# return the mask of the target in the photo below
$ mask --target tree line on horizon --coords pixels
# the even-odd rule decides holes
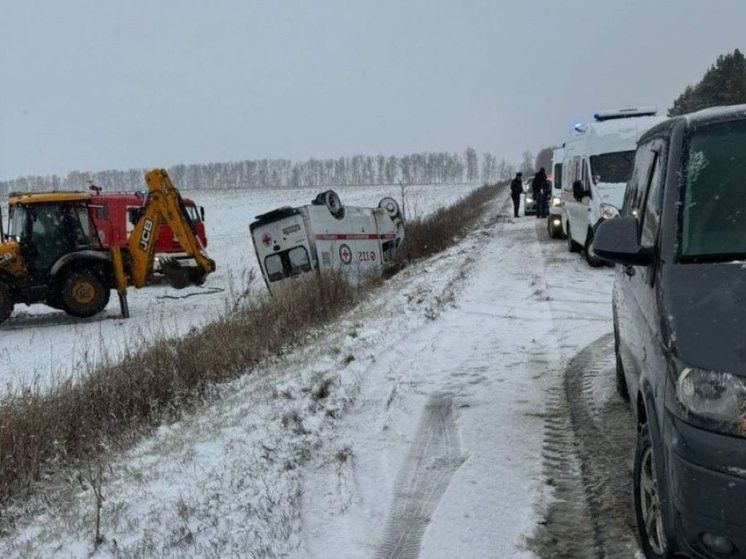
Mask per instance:
[[[361,186],[385,184],[433,184],[475,182],[490,183],[511,178],[514,167],[504,160],[498,161],[493,154],[485,153],[480,157],[473,148],[467,148],[463,153],[447,152],[424,152],[401,156],[361,155],[294,162],[287,159],[264,159],[233,162],[175,165],[166,169],[176,186],[183,190],[210,189],[231,190],[273,188],[289,188],[323,186]],[[72,171],[66,175],[25,176],[0,182],[0,192],[6,195],[10,192],[40,192],[58,190],[86,190],[92,183],[106,191],[131,191],[144,188],[145,169],[91,171]]]
[[[473,182],[491,183],[509,180],[518,169],[527,177],[541,167],[550,168],[552,146],[541,149],[535,158],[529,150],[524,151],[521,163],[516,166],[489,153],[479,156],[471,146],[463,152],[424,152],[401,156],[359,155],[294,162],[287,159],[263,159],[216,163],[174,165],[167,170],[177,186],[184,190],[207,189],[243,189],[394,184],[435,184]],[[746,58],[738,48],[732,53],[720,55],[698,84],[687,86],[668,111],[668,116],[675,116],[714,106],[746,103]],[[0,182],[0,194],[6,195],[10,192],[33,192],[72,189],[86,189],[92,183],[107,191],[130,191],[143,188],[144,169],[92,171],[72,171],[66,175],[30,175]]]

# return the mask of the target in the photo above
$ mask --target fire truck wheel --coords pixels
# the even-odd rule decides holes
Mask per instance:
[[[63,309],[70,315],[83,318],[92,316],[102,311],[109,302],[110,292],[96,274],[89,270],[71,271],[64,279],[61,286],[61,297]]]
[[[4,283],[0,281],[0,323],[1,323],[8,319],[12,313],[14,307],[14,303],[9,287]]]
[[[378,207],[383,208],[392,219],[394,219],[400,215],[400,208],[398,202],[394,198],[390,197],[383,197],[379,203]]]
[[[324,202],[330,213],[335,217],[341,216],[343,208],[341,201],[337,193],[332,190],[329,190],[324,193]]]

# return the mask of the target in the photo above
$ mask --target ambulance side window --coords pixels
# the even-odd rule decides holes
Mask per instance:
[[[270,255],[265,258],[265,267],[269,281],[272,282],[303,273],[311,270],[311,266],[307,250],[302,246],[298,246],[293,248]]]
[[[284,275],[282,260],[280,254],[273,254],[265,258],[265,266],[268,277],[270,282],[271,282],[283,279]]]
[[[311,267],[307,251],[304,247],[300,246],[288,251],[288,257],[290,265],[290,275],[294,275],[305,272],[310,271]]]

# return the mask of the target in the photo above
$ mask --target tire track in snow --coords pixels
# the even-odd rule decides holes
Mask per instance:
[[[631,479],[627,465],[631,457],[634,427],[624,402],[612,400],[606,406],[595,400],[594,376],[613,374],[613,335],[608,334],[583,349],[569,363],[565,371],[563,384],[550,397],[547,413],[543,454],[546,478],[554,490],[554,499],[550,504],[543,523],[532,542],[534,548],[541,557],[580,557],[609,558],[633,556],[637,547],[633,535],[634,522],[631,516]]]
[[[447,395],[436,394],[431,397],[426,405],[414,441],[396,480],[392,505],[382,541],[375,555],[375,559],[416,559],[419,555],[422,537],[433,514],[453,475],[463,462],[452,410],[452,399]]]

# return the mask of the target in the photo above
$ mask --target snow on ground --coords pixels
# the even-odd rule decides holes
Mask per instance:
[[[258,267],[249,234],[249,224],[257,215],[284,205],[308,204],[321,188],[237,191],[189,191],[186,195],[205,207],[209,253],[217,261],[217,270],[202,287],[178,291],[164,285],[129,291],[130,320],[120,319],[117,297],[113,297],[103,314],[85,320],[77,319],[42,305],[18,305],[11,319],[0,327],[0,391],[8,392],[23,386],[35,385],[44,388],[73,371],[82,369],[84,363],[107,357],[116,358],[128,344],[147,343],[160,335],[181,335],[215,317],[234,301],[244,289],[248,271],[254,270],[258,277]],[[467,194],[476,185],[419,185],[410,187],[405,195],[406,212],[411,216],[424,215]],[[344,203],[351,205],[375,206],[383,196],[393,196],[401,200],[400,186],[340,187],[336,189]]]
[[[259,371],[217,388],[213,400],[179,422],[165,427],[103,468],[102,542],[95,556],[325,557],[531,557],[526,542],[550,497],[543,480],[541,452],[546,392],[559,384],[564,363],[584,346],[610,330],[610,269],[590,269],[561,243],[546,240],[541,220],[522,218],[514,222],[496,217],[497,206],[484,225],[455,247],[395,276],[339,321]],[[44,494],[18,505],[15,526],[0,543],[0,556],[82,556],[93,551],[94,496],[68,472],[69,482],[50,483]]]

